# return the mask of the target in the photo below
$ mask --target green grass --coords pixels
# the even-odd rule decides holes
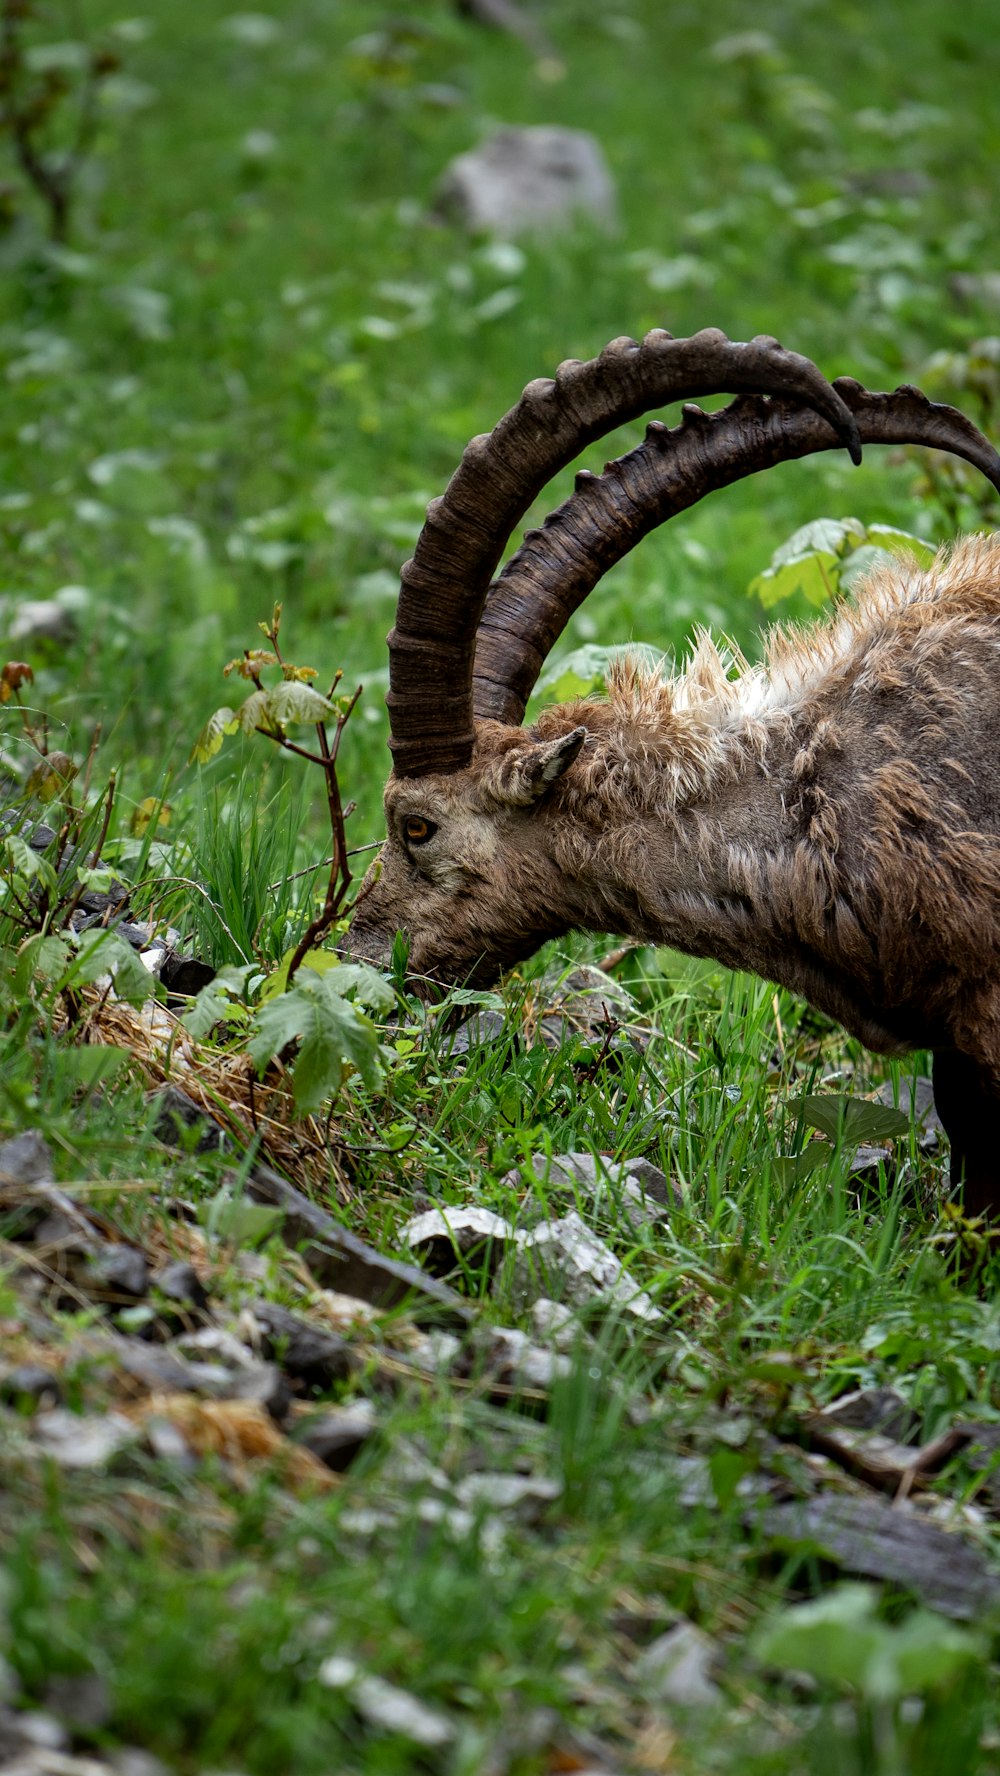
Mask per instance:
[[[26,648],[53,741],[81,762],[101,729],[90,795],[120,773],[107,856],[142,879],[141,899],[216,962],[274,962],[311,917],[312,866],[329,851],[323,795],[302,766],[234,741],[207,767],[187,763],[196,735],[233,688],[220,674],[281,599],[288,655],[366,689],[345,736],[342,775],[356,846],[379,837],[386,653],[398,568],[469,437],[493,424],[531,378],[651,326],[766,333],[876,387],[922,377],[934,354],[955,354],[926,379],[943,396],[971,343],[997,330],[996,298],[967,280],[1000,267],[995,194],[1000,53],[992,4],[736,4],[550,1],[542,9],[566,76],[545,80],[515,40],[468,23],[444,0],[382,8],[360,0],[262,0],[257,44],[224,0],[172,0],[130,23],[106,0],[63,11],[53,0],[46,41],[109,34],[123,60],[62,254],[46,246],[41,210],[10,170],[16,224],[0,238],[0,612],[72,587],[73,635]],[[831,1573],[818,1559],[765,1554],[745,1527],[734,1486],[804,1411],[858,1385],[898,1387],[930,1437],[958,1416],[1000,1411],[994,1265],[970,1277],[938,1217],[946,1159],[898,1142],[896,1176],[856,1187],[842,1142],[811,1172],[805,1099],[904,1076],[768,986],[646,951],[620,968],[655,1036],[595,1070],[595,1045],[531,1046],[532,1000],[551,951],[506,990],[507,1035],[455,1066],[445,1035],[416,1008],[380,1091],[347,1083],[330,1126],[350,1162],[349,1224],[394,1252],[415,1200],[582,1213],[664,1313],[652,1332],[580,1310],[577,1359],[543,1415],[490,1401],[485,1384],[404,1383],[379,1399],[381,1434],[339,1493],[308,1497],[204,1463],[192,1475],[131,1454],[106,1476],[42,1473],[12,1435],[0,1462],[0,1648],[19,1698],[61,1710],[53,1679],[96,1672],[108,1689],[107,1718],[79,1744],[143,1744],[181,1770],[543,1775],[576,1729],[597,1733],[622,1770],[916,1773],[995,1770],[998,1723],[989,1623],[969,1662],[907,1709],[851,1686],[808,1691],[754,1662],[755,1627],[790,1600],[830,1594]],[[568,629],[564,644],[635,639],[678,650],[702,620],[753,650],[763,614],[744,590],[793,528],[823,514],[886,521],[934,538],[996,516],[965,483],[951,502],[899,454],[870,451],[860,471],[831,454],[714,495],[620,564]],[[42,1124],[63,1182],[96,1198],[135,1237],[172,1238],[168,1196],[204,1206],[219,1188],[218,1165],[156,1147],[139,1081],[127,1065],[100,1078],[3,928],[0,1135]],[[620,188],[620,230],[496,246],[428,217],[441,169],[495,121],[593,128]],[[684,1192],[667,1222],[636,1232],[612,1192],[598,1209],[531,1171],[531,1155],[581,1149],[661,1164]],[[636,1656],[681,1611],[725,1648],[722,1712],[656,1711],[636,1674]],[[420,1758],[401,1736],[376,1731],[316,1673],[337,1652],[412,1692],[455,1723],[452,1748]],[[420,1511],[479,1470],[534,1473],[562,1487],[534,1520],[448,1517]],[[214,1282],[227,1317],[256,1289],[301,1306],[303,1283],[275,1240],[255,1282],[229,1253]],[[0,710],[0,770],[23,774],[33,751],[9,705]],[[515,1302],[468,1266],[463,1283],[498,1323],[528,1323]],[[944,1497],[977,1496],[978,1478],[957,1459],[937,1482]],[[875,1608],[887,1625],[909,1621],[912,1601],[885,1586]],[[998,392],[988,376],[962,398],[995,425]],[[169,804],[155,838],[130,817],[149,796]],[[57,1313],[52,1334],[72,1347],[94,1315]],[[78,1357],[73,1403],[100,1400],[91,1361]],[[706,1499],[685,1504],[684,1473],[707,1462]],[[628,428],[584,457],[592,468],[640,435]],[[12,1273],[0,1290],[0,1322],[24,1306]],[[996,1562],[990,1518],[972,1529]],[[566,495],[567,473],[531,517]],[[403,1338],[391,1315],[375,1342]]]

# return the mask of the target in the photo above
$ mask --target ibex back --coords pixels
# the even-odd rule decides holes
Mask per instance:
[[[546,651],[602,572],[655,525],[716,487],[785,458],[845,443],[856,459],[861,443],[910,441],[950,449],[977,464],[1000,489],[1000,458],[965,418],[908,388],[877,396],[844,379],[832,386],[806,361],[763,339],[739,346],[710,331],[689,340],[616,341],[593,363],[564,365],[555,383],[533,384],[488,439],[474,440],[407,564],[390,648],[393,773],[386,790],[387,841],[360,895],[349,938],[352,953],[384,962],[397,929],[408,934],[410,971],[431,981],[489,983],[548,939],[578,928],[619,933],[751,970],[802,994],[879,1052],[933,1048],[935,1095],[952,1143],[952,1176],[973,1213],[1000,1205],[1000,827],[1000,537],[972,538],[941,554],[928,572],[903,566],[875,572],[854,601],[804,633],[773,631],[761,666],[747,667],[703,638],[685,672],[669,678],[627,662],[614,669],[607,699],[547,709],[531,729],[519,724]],[[594,437],[652,404],[722,389],[760,390],[710,417],[690,409],[676,432],[650,426],[645,443],[598,477],[579,477],[576,493],[488,584],[510,530],[552,473]]]

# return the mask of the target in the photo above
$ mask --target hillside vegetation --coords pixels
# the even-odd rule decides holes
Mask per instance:
[[[999,42],[993,4],[760,2],[523,0],[551,43],[545,55],[458,5],[357,0],[174,0],[125,15],[108,0],[0,4],[0,659],[31,667],[0,680],[3,851],[0,857],[0,1144],[0,1211],[0,1769],[16,1716],[58,1720],[64,1763],[25,1763],[36,1772],[173,1771],[554,1776],[555,1771],[968,1773],[998,1769],[1000,1332],[989,1241],[946,1204],[947,1150],[920,1093],[927,1057],[889,1065],[771,986],[668,954],[576,939],[534,960],[503,991],[421,1008],[394,978],[348,980],[328,956],[286,978],[289,958],[323,901],[329,808],[319,772],[253,733],[195,747],[214,711],[246,693],[222,675],[282,605],[281,650],[340,699],[364,687],[345,724],[338,768],[356,877],[380,835],[387,653],[400,566],[469,437],[491,427],[530,379],[654,327],[764,334],[876,389],[911,380],[1000,433]],[[833,452],[716,494],[620,563],[569,626],[540,696],[600,683],[600,645],[633,641],[680,655],[701,623],[754,652],[764,622],[815,616],[823,575],[759,585],[776,548],[818,517],[890,524],[934,545],[999,515],[972,475],[907,452],[870,450],[860,468]],[[555,123],[594,131],[618,184],[619,226],[511,241],[471,238],[433,209],[445,165],[499,124]],[[229,972],[185,1010],[95,923],[75,935],[85,892],[116,899],[118,876],[130,883],[129,917],[171,927],[181,955]],[[418,1211],[491,1209],[494,1230],[422,1250],[447,1284],[409,1293],[339,1248],[274,1181],[277,1172],[371,1251],[410,1262],[404,1230]],[[163,1119],[168,1085],[228,1131],[225,1149]],[[23,151],[27,128],[65,179],[61,209]],[[860,1455],[824,1412],[854,1390]],[[581,460],[595,470],[642,435],[627,428]],[[559,1248],[592,1239],[587,1283]],[[57,834],[45,858],[25,841],[40,820]],[[537,1256],[544,1223],[560,1223],[556,1257]],[[567,473],[532,514],[536,523],[573,485]],[[302,1324],[329,1343],[303,1357]]]

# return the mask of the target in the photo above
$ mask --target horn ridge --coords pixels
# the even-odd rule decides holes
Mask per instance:
[[[480,626],[475,665],[474,714],[518,724],[544,660],[566,623],[602,575],[654,528],[711,491],[786,460],[837,447],[842,441],[826,418],[812,410],[761,394],[744,394],[715,414],[687,405],[676,429],[653,421],[642,444],[610,466],[604,475],[578,479],[576,492],[526,540],[491,587]],[[892,392],[870,392],[852,378],[840,378],[831,386],[851,409],[864,444],[914,444],[947,450],[968,460],[1000,491],[1000,456],[967,417],[907,384]]]
[[[851,404],[824,378],[814,364],[764,335],[745,343],[729,341],[718,329],[708,329],[683,340],[657,329],[641,341],[613,339],[594,360],[566,360],[553,378],[530,382],[516,404],[489,433],[471,440],[444,494],[431,505],[411,561],[403,568],[395,624],[389,638],[391,747],[396,775],[460,770],[472,757],[473,677],[477,632],[491,581],[509,536],[548,481],[599,437],[655,407],[711,394],[757,391],[809,404],[857,460],[861,444]]]

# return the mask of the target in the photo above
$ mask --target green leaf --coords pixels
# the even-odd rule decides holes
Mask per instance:
[[[46,980],[57,980],[64,976],[70,965],[74,953],[71,944],[65,939],[51,935],[39,936],[29,939],[21,948],[18,954],[15,976],[15,988],[23,995],[27,993],[32,978],[36,973]]]
[[[207,763],[219,752],[223,743],[224,736],[235,733],[240,725],[240,720],[231,707],[223,706],[214,713],[200,733],[192,751],[191,757],[194,762]]]
[[[908,1695],[950,1688],[969,1665],[984,1655],[976,1635],[926,1610],[917,1610],[901,1623],[890,1625],[878,1620],[876,1589],[866,1584],[842,1584],[815,1601],[787,1607],[764,1624],[751,1642],[755,1658],[768,1665],[810,1674],[818,1680],[846,1686],[875,1701],[894,1702]]]
[[[754,1655],[763,1665],[806,1673],[822,1681],[837,1683],[864,1691],[867,1672],[886,1647],[889,1631],[875,1618],[876,1594],[873,1587],[862,1584],[843,1584],[815,1601],[788,1607],[763,1625],[751,1642]]]
[[[261,1004],[254,1017],[254,1032],[248,1046],[259,1072],[290,1043],[297,1041],[300,1047],[292,1075],[296,1104],[305,1114],[315,1110],[338,1089],[349,1066],[354,1068],[368,1086],[375,1087],[382,1079],[381,1048],[375,1026],[359,1007],[344,998],[336,983],[337,971],[326,976],[302,969],[290,990]],[[381,989],[388,990],[374,970],[368,970]]]
[[[264,689],[252,692],[240,707],[238,714],[238,725],[244,733],[251,734],[261,727],[268,729],[274,727],[269,718],[269,706],[270,692]]]
[[[65,984],[79,984],[96,981],[103,975],[110,974],[118,997],[134,1005],[140,1005],[153,994],[155,982],[136,952],[113,929],[84,933],[78,940],[77,953],[68,971]]]
[[[752,581],[748,590],[767,608],[800,592],[814,605],[821,606],[839,589],[840,563],[867,537],[864,525],[855,518],[836,519],[821,518],[799,528],[773,553],[769,567]]]
[[[984,1651],[976,1635],[926,1610],[917,1610],[894,1630],[884,1663],[879,1659],[870,1681],[871,1692],[890,1698],[932,1690],[947,1690],[971,1663],[980,1660]]]
[[[905,1135],[909,1129],[909,1117],[903,1111],[844,1094],[808,1095],[799,1101],[798,1107],[806,1124],[818,1130],[835,1142],[841,1140],[848,1145],[889,1140]]]
[[[835,557],[843,557],[867,537],[866,526],[853,516],[842,519],[821,518],[810,522],[796,530],[772,555],[771,568],[777,568],[811,553],[831,554]]]
[[[253,1203],[240,1196],[234,1197],[229,1190],[222,1189],[204,1205],[203,1217],[206,1230],[212,1237],[234,1245],[259,1246],[279,1230],[284,1217],[283,1209]]]
[[[498,993],[487,990],[480,990],[465,988],[452,988],[437,1008],[438,1020],[448,1008],[472,1006],[502,1012],[504,1007],[502,998]]]
[[[81,1089],[90,1090],[115,1076],[131,1057],[127,1050],[114,1046],[89,1045],[84,1047],[62,1048],[58,1052],[57,1066],[59,1074],[64,1078],[74,1081]]]
[[[870,541],[897,557],[915,557],[920,567],[925,569],[930,566],[937,554],[936,548],[924,539],[893,526],[876,523],[867,526],[867,534]]]
[[[335,968],[315,971],[307,957],[302,966],[307,973],[318,972],[332,993],[343,995],[353,992],[356,1002],[384,1014],[392,1011],[396,1003],[394,991],[388,980],[370,965],[363,963],[344,963],[332,956]],[[331,956],[332,952],[322,952],[326,956]]]
[[[746,1450],[730,1448],[720,1444],[713,1449],[709,1457],[709,1469],[712,1486],[719,1509],[725,1511],[733,1501],[739,1484],[755,1465],[751,1456]]]
[[[770,1172],[771,1180],[782,1188],[791,1188],[808,1180],[819,1168],[828,1164],[831,1156],[828,1147],[822,1143],[812,1143],[797,1156],[777,1156],[771,1161]]]
[[[180,1021],[194,1040],[199,1041],[207,1037],[216,1024],[230,1016],[234,1009],[233,1001],[243,996],[248,978],[253,971],[253,965],[223,967],[195,996],[190,1007],[182,1016]]]
[[[537,680],[535,692],[545,704],[566,702],[605,690],[610,665],[621,656],[637,657],[655,668],[662,660],[662,651],[641,643],[608,647],[587,643],[555,658]]]
[[[55,893],[57,886],[57,873],[52,863],[27,843],[20,834],[8,834],[3,840],[3,848],[12,870],[25,881],[35,883],[42,888]]]
[[[273,724],[281,727],[297,724],[315,724],[326,719],[332,712],[331,702],[312,686],[299,680],[282,680],[267,692],[267,712]]]
[[[78,865],[75,871],[76,879],[85,889],[101,893],[108,893],[114,877],[114,872],[110,866],[98,866]]]
[[[838,579],[838,564],[836,556],[823,550],[795,556],[778,567],[768,568],[750,582],[748,590],[750,595],[757,598],[766,609],[801,592],[812,605],[820,606],[827,602],[837,589]]]

